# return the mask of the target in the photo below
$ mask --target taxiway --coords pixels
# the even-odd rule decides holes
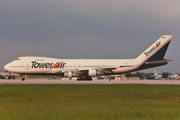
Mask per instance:
[[[101,80],[85,81],[69,80],[61,80],[57,79],[57,80],[52,79],[54,80],[46,79],[28,79],[24,81],[19,80],[21,79],[12,80],[8,80],[0,79],[0,84],[158,84],[156,85],[160,84],[175,85],[180,85],[180,80],[127,80],[123,81],[119,80],[110,80],[112,81],[106,80]]]

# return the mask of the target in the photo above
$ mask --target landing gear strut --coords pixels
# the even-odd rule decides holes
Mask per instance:
[[[79,81],[92,81],[92,78],[89,76],[81,76],[76,80]]]

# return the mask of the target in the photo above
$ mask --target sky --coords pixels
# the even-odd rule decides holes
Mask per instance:
[[[174,35],[165,56],[166,59],[173,59],[175,60],[164,66],[141,71],[138,72],[153,72],[154,69],[159,73],[165,72],[180,73],[180,57],[179,53],[180,49],[180,17],[179,13],[180,9],[180,1],[176,0],[157,0],[152,2],[152,0],[77,0],[0,0],[0,70],[4,70],[4,65],[12,61],[21,56],[43,56],[64,59],[123,59],[134,58],[138,56],[152,44],[163,35]]]

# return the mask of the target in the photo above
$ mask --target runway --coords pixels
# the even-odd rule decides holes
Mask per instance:
[[[0,84],[155,84],[159,85],[163,84],[170,85],[180,85],[180,80],[127,80],[123,81],[119,80],[110,80],[112,81],[106,80],[101,80],[85,81],[69,80],[61,80],[57,79],[57,80],[52,79],[54,80],[46,79],[28,79],[24,81],[20,80],[21,79],[12,80],[8,80],[0,79]]]

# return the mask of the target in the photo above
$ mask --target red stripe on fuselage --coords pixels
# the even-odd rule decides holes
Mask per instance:
[[[56,73],[53,71],[10,71],[13,73],[23,74],[28,73]]]

